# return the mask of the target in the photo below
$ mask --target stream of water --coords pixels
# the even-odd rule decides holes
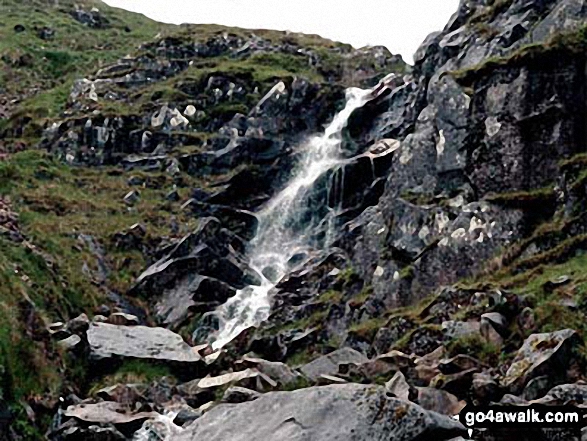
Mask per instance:
[[[328,218],[317,219],[314,213],[307,213],[311,209],[308,201],[313,184],[327,172],[344,161],[342,154],[342,134],[352,113],[374,97],[373,90],[351,88],[346,91],[347,102],[345,108],[337,114],[321,135],[312,137],[301,147],[303,152],[301,159],[286,187],[278,193],[257,213],[259,224],[256,236],[251,242],[247,254],[250,266],[262,275],[262,282],[260,286],[249,286],[239,291],[215,312],[219,320],[220,328],[212,345],[214,349],[219,349],[235,338],[244,330],[253,326],[257,326],[269,317],[270,305],[269,292],[291,269],[290,261],[295,257],[306,254],[320,244],[315,244],[316,229],[328,224]],[[326,217],[333,215],[329,212]]]

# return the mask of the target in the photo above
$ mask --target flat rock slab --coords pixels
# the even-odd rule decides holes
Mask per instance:
[[[152,418],[156,418],[159,414],[155,412],[129,413],[126,407],[118,403],[112,402],[101,402],[93,404],[81,404],[68,407],[64,414],[66,417],[75,418],[89,423],[112,424],[125,424],[140,420],[144,420]]]
[[[203,360],[197,351],[198,348],[194,348],[185,343],[181,336],[164,328],[154,328],[142,326],[121,326],[104,323],[93,323],[89,329],[87,335],[91,350],[92,357],[99,359],[111,358],[116,356],[143,359],[164,360],[185,363],[195,363]]]
[[[354,384],[346,384],[302,389],[292,392],[275,392],[264,394],[254,401],[237,404],[224,404],[213,408],[187,428],[185,432],[175,437],[172,441],[243,441],[260,440],[283,441],[397,441],[430,440],[440,441],[466,435],[466,429],[458,422],[448,417],[427,411],[415,404],[387,397],[383,387]]]
[[[365,355],[351,348],[344,347],[321,357],[303,366],[300,370],[305,376],[314,381],[319,379],[323,375],[337,375],[339,372],[339,366],[342,364],[360,364],[368,362],[369,360]]]

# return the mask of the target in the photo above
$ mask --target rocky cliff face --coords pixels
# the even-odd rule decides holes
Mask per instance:
[[[13,109],[0,127],[9,156],[1,169],[4,215],[1,260],[11,292],[0,299],[13,311],[0,314],[19,336],[11,342],[0,325],[2,391],[7,404],[0,408],[0,431],[15,439],[45,435],[54,440],[99,439],[297,439],[451,439],[468,433],[452,419],[467,403],[563,404],[571,395],[577,404],[583,404],[585,313],[585,165],[587,6],[582,0],[464,0],[443,31],[430,35],[416,54],[413,68],[383,48],[354,49],[313,36],[192,26],[167,29],[128,56],[72,79],[58,117],[44,121],[42,134],[25,107]],[[346,87],[373,88],[333,136],[339,149],[337,159],[299,192],[298,216],[284,219],[285,228],[311,236],[303,250],[287,259],[286,270],[257,266],[250,257],[268,210],[303,168],[311,141],[344,108]],[[221,349],[210,347],[221,324],[215,311],[253,287],[266,285],[269,310],[259,325],[245,329]],[[119,26],[115,13],[76,8],[59,12],[93,30]],[[31,383],[23,380],[25,371],[14,342],[28,342],[20,351],[36,367],[44,355],[50,366]],[[542,436],[538,433],[511,434],[476,431],[472,438],[491,440]],[[14,153],[33,139],[39,150]]]

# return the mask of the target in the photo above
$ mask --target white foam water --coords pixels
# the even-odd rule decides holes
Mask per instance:
[[[314,214],[309,212],[308,197],[315,182],[331,169],[344,162],[342,155],[342,134],[353,112],[375,97],[374,91],[351,88],[346,91],[347,102],[345,107],[326,128],[322,135],[313,137],[302,146],[303,154],[292,178],[284,189],[277,194],[257,213],[259,224],[256,236],[251,242],[247,254],[250,266],[263,276],[261,286],[249,286],[239,291],[215,312],[219,320],[220,328],[212,345],[214,349],[219,349],[234,339],[244,330],[253,326],[257,326],[269,317],[270,307],[269,291],[288,273],[288,262],[295,256],[312,250],[316,244],[312,242],[318,226],[330,225],[329,218],[307,220]]]

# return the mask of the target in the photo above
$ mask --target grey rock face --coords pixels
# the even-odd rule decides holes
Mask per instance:
[[[109,359],[115,357],[158,360],[191,364],[199,363],[203,360],[196,349],[187,345],[179,335],[163,328],[151,328],[143,326],[120,326],[104,323],[93,323],[88,330],[87,335],[91,350],[91,356],[97,359]]]
[[[340,364],[349,364],[353,363],[358,364],[364,363],[368,361],[367,357],[361,353],[350,348],[341,348],[327,355],[321,357],[303,366],[300,370],[304,375],[313,380],[317,380],[322,375],[338,375]]]
[[[571,366],[571,362],[577,358],[575,352],[581,343],[581,339],[575,331],[567,329],[550,333],[534,334],[529,337],[518,352],[513,362],[502,381],[502,385],[508,388],[514,393],[519,393],[528,382],[534,378],[544,375],[549,375],[553,384],[564,382],[567,378],[567,371]]]
[[[276,441],[332,441],[336,440],[363,441],[378,441],[388,440],[407,441],[421,439],[447,440],[467,433],[458,422],[435,413],[426,411],[417,405],[386,397],[383,387],[350,384],[308,388],[292,392],[268,393],[251,402],[234,405],[219,405],[194,422],[184,433],[177,437],[175,441],[193,441],[203,439],[210,441],[224,441],[229,439],[233,441],[269,440]]]

